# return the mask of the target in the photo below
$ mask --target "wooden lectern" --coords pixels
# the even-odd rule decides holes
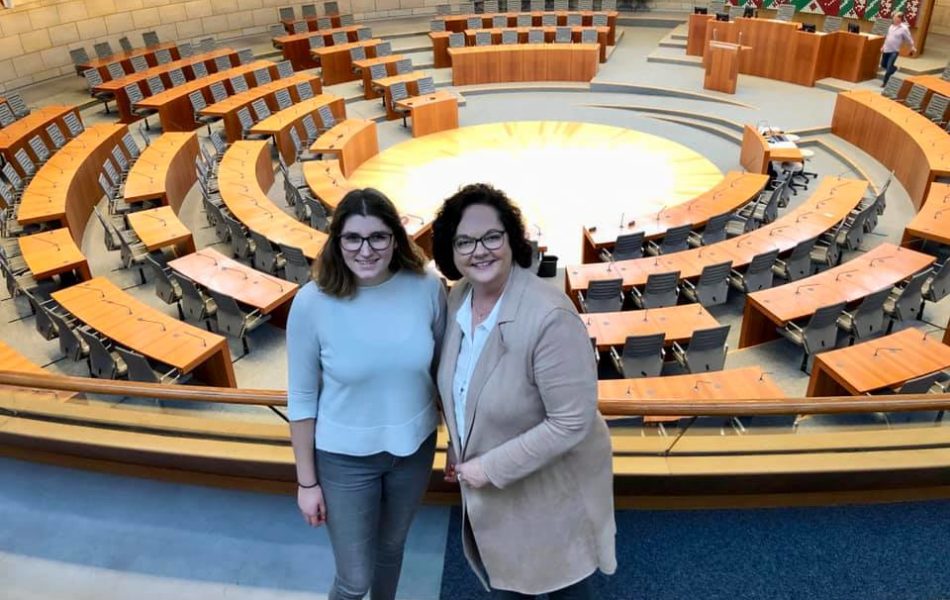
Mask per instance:
[[[752,49],[748,46],[742,46],[738,44],[726,42],[710,41],[704,59],[705,69],[704,88],[731,94],[735,94],[739,66],[740,54]]]

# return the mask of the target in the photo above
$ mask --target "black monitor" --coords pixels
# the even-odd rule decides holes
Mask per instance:
[[[753,18],[754,16],[754,8],[751,4],[747,4],[744,8],[743,13],[743,17],[746,18]]]
[[[856,34],[860,33],[860,26],[856,23],[849,23],[847,27],[848,32],[851,33]]]
[[[728,22],[729,20],[729,14],[725,12],[719,12],[721,13],[716,13],[716,20],[719,21]]]
[[[694,14],[700,15],[704,15],[708,14],[708,11],[706,7],[694,7]]]
[[[813,24],[803,24],[802,27],[802,31],[810,33],[815,33],[816,31],[816,26]]]

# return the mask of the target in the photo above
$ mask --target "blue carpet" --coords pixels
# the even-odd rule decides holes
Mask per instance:
[[[597,600],[732,599],[860,599],[929,600],[950,599],[950,501],[878,505],[808,508],[681,511],[617,511],[618,572],[612,577],[597,575]],[[441,595],[442,600],[484,599],[488,597],[468,568],[460,546],[460,509],[455,507],[451,516],[446,548]]]

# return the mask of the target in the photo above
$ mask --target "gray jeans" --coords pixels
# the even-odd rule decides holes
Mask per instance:
[[[320,482],[327,508],[327,525],[336,565],[336,575],[328,600],[360,600],[369,592],[372,600],[393,600],[396,595],[406,538],[413,518],[429,482],[433,461],[436,436],[434,432],[412,455],[401,457],[384,452],[367,456],[354,456],[318,451],[317,456]]]

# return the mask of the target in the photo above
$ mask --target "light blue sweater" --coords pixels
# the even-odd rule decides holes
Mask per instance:
[[[401,270],[379,286],[360,287],[353,298],[341,299],[324,294],[312,281],[302,287],[294,299],[287,324],[288,380],[288,414],[291,421],[316,418],[316,447],[321,450],[357,456],[365,456],[385,451],[398,456],[409,456],[435,430],[438,419],[435,402],[437,392],[433,380],[433,365],[444,330],[445,296],[441,281],[433,274],[418,275]]]

